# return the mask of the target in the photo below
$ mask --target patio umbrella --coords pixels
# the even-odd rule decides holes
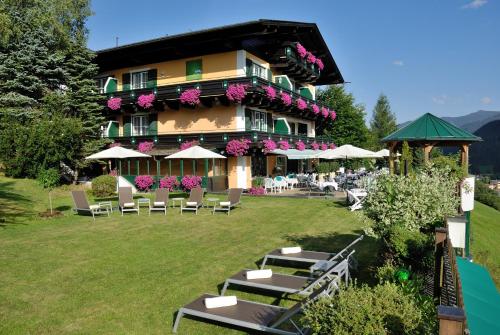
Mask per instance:
[[[130,149],[125,148],[118,146],[114,146],[116,147],[109,148],[89,156],[85,158],[86,160],[99,159],[116,159],[137,158],[146,158],[152,156]]]
[[[387,149],[382,149],[382,150],[375,152],[375,153],[381,157],[389,157],[390,153],[391,152]],[[398,153],[397,156],[401,156],[402,155]]]
[[[346,144],[335,149],[326,150],[315,157],[317,158],[328,159],[344,159],[365,158],[380,158],[381,156],[374,152],[364,149],[351,145]]]
[[[175,153],[165,157],[167,159],[211,159],[220,158],[225,159],[226,157],[224,156],[199,146],[193,146],[186,149]]]

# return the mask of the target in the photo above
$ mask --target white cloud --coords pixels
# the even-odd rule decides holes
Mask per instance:
[[[433,97],[432,96],[432,101],[437,104],[444,105],[448,100],[448,96],[445,94],[441,94],[441,95]]]
[[[466,4],[461,7],[463,9],[477,9],[485,5],[489,1],[485,0],[474,0]]]
[[[485,104],[486,105],[491,104],[492,100],[490,97],[486,96],[482,98],[481,99],[481,103]]]
[[[394,60],[392,63],[393,65],[398,66],[404,66],[404,62],[401,60]]]

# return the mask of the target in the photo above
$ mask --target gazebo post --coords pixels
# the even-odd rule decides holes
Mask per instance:
[[[389,145],[389,168],[390,174],[394,174],[395,172],[395,150],[397,142],[390,142]]]
[[[461,147],[461,163],[463,169],[464,167],[464,172],[465,170],[468,175],[468,162],[469,144],[462,144]]]
[[[427,143],[425,144],[424,145],[424,149],[423,147],[424,153],[424,163],[428,163],[430,159],[430,153],[433,148],[433,145]]]

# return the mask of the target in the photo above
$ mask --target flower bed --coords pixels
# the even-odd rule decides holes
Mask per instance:
[[[159,185],[159,188],[165,188],[169,190],[171,192],[179,186],[180,184],[176,176],[170,176],[160,179]]]
[[[226,152],[231,155],[234,156],[244,156],[248,151],[250,142],[252,141],[245,139],[236,140],[236,139],[228,142],[226,146]]]
[[[251,195],[256,196],[260,196],[265,194],[265,190],[264,187],[251,187],[248,193]]]
[[[264,148],[263,149],[264,154],[267,154],[271,152],[276,149],[277,149],[277,143],[270,139],[262,140]]]
[[[112,110],[118,110],[122,107],[121,106],[122,99],[118,97],[116,97],[108,99],[107,104],[108,108],[109,108]]]
[[[196,105],[200,104],[200,99],[201,91],[198,89],[187,89],[181,93],[180,98],[179,98],[181,103],[184,104],[192,106],[196,106]]]
[[[137,104],[141,107],[146,109],[152,107],[155,99],[155,95],[152,93],[150,94],[144,94],[139,96],[137,100]]]
[[[140,191],[147,191],[153,186],[154,182],[153,178],[151,176],[147,175],[140,175],[134,178],[136,179],[134,180],[135,184]]]
[[[184,189],[184,190],[188,191],[201,185],[202,179],[201,177],[197,176],[196,176],[187,175],[183,177],[181,181],[181,184]]]
[[[246,94],[246,91],[247,85],[241,84],[230,84],[227,89],[226,91],[226,95],[229,100],[233,102],[241,103]]]

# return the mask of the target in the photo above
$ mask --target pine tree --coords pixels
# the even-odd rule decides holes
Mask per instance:
[[[381,93],[374,108],[372,118],[370,124],[370,129],[374,139],[375,143],[379,148],[382,146],[380,142],[386,136],[397,130],[397,124],[395,115],[392,113],[390,105],[387,96]]]
[[[332,85],[323,91],[319,92],[318,97],[319,101],[336,111],[337,118],[332,122],[328,122],[318,123],[316,129],[318,135],[327,135],[332,141],[338,145],[349,144],[362,147],[367,147],[368,130],[364,118],[364,105],[356,104],[354,96],[350,93],[346,92],[343,86]]]

